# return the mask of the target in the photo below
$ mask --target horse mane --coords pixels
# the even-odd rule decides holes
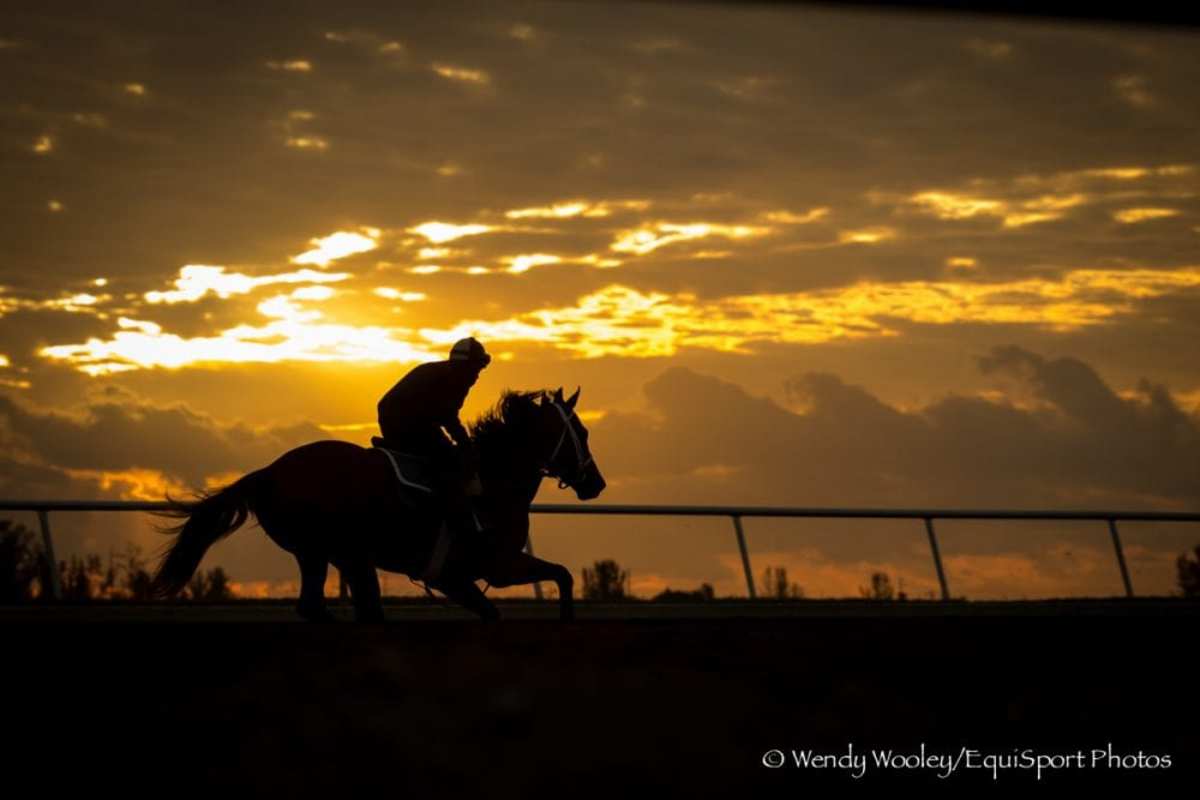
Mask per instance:
[[[494,406],[477,417],[469,426],[469,432],[473,443],[480,451],[502,445],[507,445],[518,428],[521,420],[528,419],[531,415],[524,413],[532,410],[539,398],[543,399],[549,396],[545,390],[528,391],[524,392],[506,389]]]

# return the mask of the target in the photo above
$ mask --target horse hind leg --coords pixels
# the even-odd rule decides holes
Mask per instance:
[[[300,616],[310,622],[334,622],[334,618],[327,608],[324,595],[324,589],[329,563],[325,557],[312,554],[297,554],[301,575],[301,585],[300,596],[296,608]]]

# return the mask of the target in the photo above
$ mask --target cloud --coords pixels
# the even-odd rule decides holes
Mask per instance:
[[[312,264],[324,268],[333,261],[376,249],[381,232],[378,228],[362,227],[359,232],[339,231],[327,236],[310,240],[314,248],[290,259],[293,264]]]
[[[1132,208],[1114,212],[1113,216],[1119,223],[1132,224],[1150,220],[1177,216],[1181,213],[1177,209],[1159,208]]]
[[[659,222],[655,224],[621,232],[610,248],[617,252],[644,255],[671,244],[702,239],[713,236],[731,239],[741,239],[766,236],[773,230],[769,227],[744,225],[725,225],[701,222],[681,224],[665,222]]]
[[[268,68],[275,70],[306,73],[312,71],[312,65],[310,61],[302,59],[295,59],[284,61],[267,61]]]
[[[297,149],[306,150],[316,150],[320,151],[328,149],[329,145],[327,140],[319,136],[313,136],[304,136],[288,137],[285,141],[286,146]]]
[[[224,266],[187,265],[179,269],[179,277],[174,281],[176,290],[146,292],[144,297],[151,304],[164,303],[170,304],[196,302],[211,293],[223,299],[238,294],[247,294],[259,287],[279,283],[320,283],[341,281],[350,277],[349,273],[327,273],[307,270],[258,276],[250,276],[240,273],[227,273]],[[322,266],[328,265],[328,259],[322,264],[318,259],[329,255],[319,249],[300,256],[309,258],[303,263],[318,263]]]
[[[611,484],[632,479],[619,501],[728,502],[836,506],[1122,507],[1185,508],[1200,506],[1200,469],[1194,455],[1200,447],[1200,419],[1180,409],[1165,387],[1142,381],[1129,398],[1116,394],[1089,365],[1071,358],[1048,359],[1013,345],[995,349],[978,359],[981,375],[1016,381],[1004,394],[987,398],[952,394],[911,410],[901,410],[829,373],[806,373],[787,380],[789,408],[748,394],[738,386],[681,367],[666,371],[645,386],[646,412],[610,412],[592,425],[592,449]],[[694,480],[705,469],[711,481]]]
[[[496,230],[493,226],[478,224],[457,225],[443,222],[431,221],[408,229],[412,232],[419,234],[435,244],[440,244],[467,236],[473,236]]]
[[[438,75],[456,82],[481,85],[488,85],[491,81],[491,77],[486,71],[445,64],[435,64],[430,67]]]
[[[107,398],[101,396],[74,412],[32,409],[0,394],[0,436],[4,437],[6,451],[18,457],[28,474],[43,483],[58,475],[60,485],[92,481],[99,487],[132,496],[146,482],[203,487],[210,476],[246,471],[266,465],[288,448],[327,436],[320,428],[309,423],[252,427],[241,423],[220,423],[181,404],[161,406],[140,401],[118,392]],[[33,487],[13,484],[12,489],[23,494]],[[35,483],[30,476],[24,482]]]

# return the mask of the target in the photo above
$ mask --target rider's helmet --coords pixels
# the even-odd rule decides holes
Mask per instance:
[[[486,367],[490,362],[491,358],[486,352],[482,344],[472,337],[468,337],[455,343],[450,351],[449,360],[453,362],[466,362],[475,366],[480,369]]]

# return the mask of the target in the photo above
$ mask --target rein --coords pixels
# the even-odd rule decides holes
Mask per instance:
[[[573,409],[569,418],[564,409],[557,403],[551,402],[552,407],[559,413],[563,421],[563,428],[556,446],[541,468],[542,475],[550,476],[550,467],[557,458],[568,433],[575,448],[577,463],[574,481],[578,479],[593,460],[591,456],[584,457],[582,445],[570,420],[576,416]],[[571,482],[562,477],[558,477],[558,489],[566,488],[571,486]]]

